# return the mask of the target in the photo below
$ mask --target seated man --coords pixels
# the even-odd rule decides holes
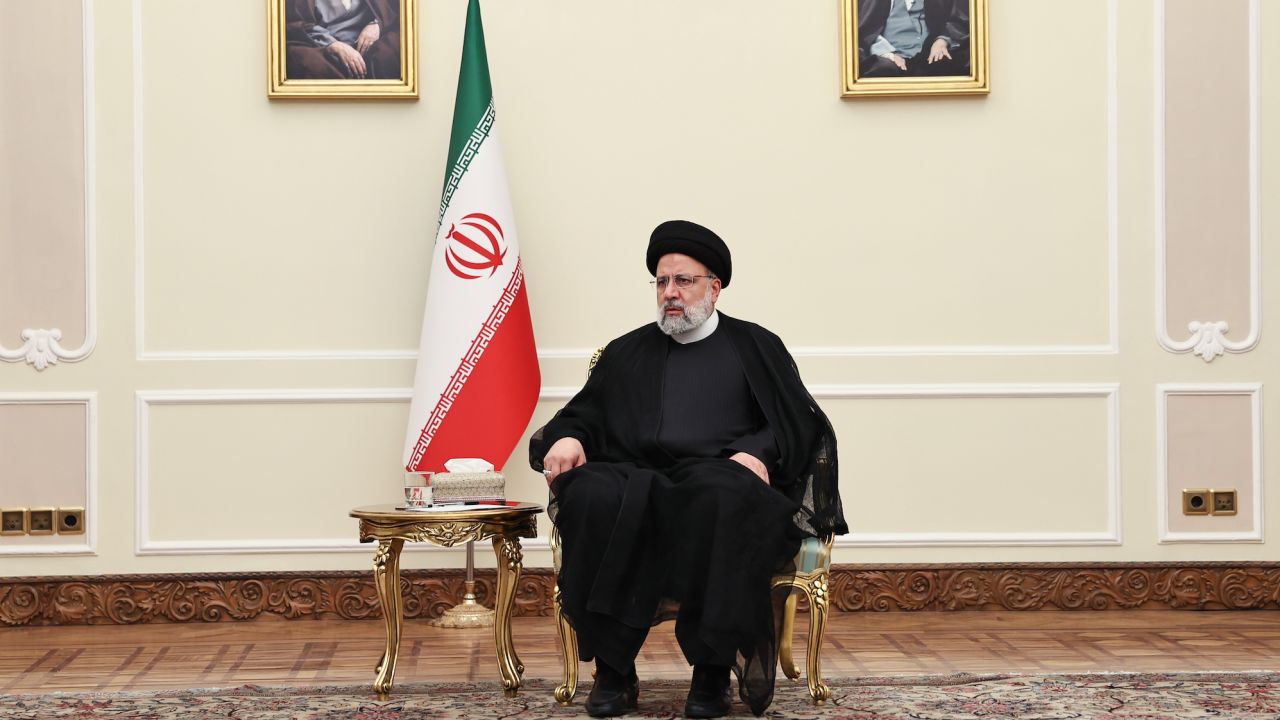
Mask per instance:
[[[777,659],[775,615],[786,595],[771,592],[771,577],[789,563],[803,537],[847,532],[837,487],[835,438],[830,423],[805,388],[781,339],[760,327],[716,312],[715,304],[732,277],[731,255],[725,243],[713,232],[689,221],[670,221],[657,226],[650,239],[646,262],[657,291],[658,320],[609,342],[583,389],[531,439],[531,465],[546,474],[553,497],[549,511],[562,537],[560,585],[563,612],[577,632],[582,661],[596,660],[596,679],[585,706],[594,717],[618,716],[637,706],[638,684],[634,661],[653,622],[675,617],[677,642],[694,670],[685,712],[688,717],[721,717],[729,711],[730,668],[737,670],[740,695],[759,716],[771,703]]]

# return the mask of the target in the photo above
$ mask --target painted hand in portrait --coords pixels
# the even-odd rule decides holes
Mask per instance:
[[[866,77],[945,76],[966,76],[970,74],[969,49],[970,21],[968,0],[860,0],[858,4],[858,39],[860,75]]]
[[[400,0],[287,0],[286,37],[287,62],[285,75],[289,80],[308,79],[362,80],[367,79],[401,79],[400,38]]]

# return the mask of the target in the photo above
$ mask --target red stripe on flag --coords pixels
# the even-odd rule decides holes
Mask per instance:
[[[521,269],[518,264],[513,279],[514,298],[505,293],[476,337],[422,431],[407,469],[421,471],[444,471],[444,461],[452,458],[471,457],[484,458],[501,470],[526,427],[540,392],[540,375],[527,298]]]

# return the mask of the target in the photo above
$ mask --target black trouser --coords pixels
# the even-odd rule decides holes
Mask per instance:
[[[660,473],[627,463],[589,463],[558,478],[556,523],[562,539],[562,560],[559,581],[563,610],[578,633],[580,659],[587,661],[596,658],[622,672],[631,666],[654,622],[675,616],[677,641],[690,664],[734,665],[740,655],[746,664],[769,662],[769,674],[776,659],[770,584],[775,569],[795,553],[797,542],[788,531],[796,505],[738,463],[727,460],[685,461]]]

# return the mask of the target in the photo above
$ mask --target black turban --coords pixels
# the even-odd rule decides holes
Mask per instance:
[[[651,274],[656,274],[657,265],[661,257],[670,253],[680,253],[698,260],[720,279],[722,287],[728,287],[732,271],[731,254],[723,240],[711,230],[692,222],[683,220],[670,220],[662,223],[652,232],[646,255],[647,268]]]

